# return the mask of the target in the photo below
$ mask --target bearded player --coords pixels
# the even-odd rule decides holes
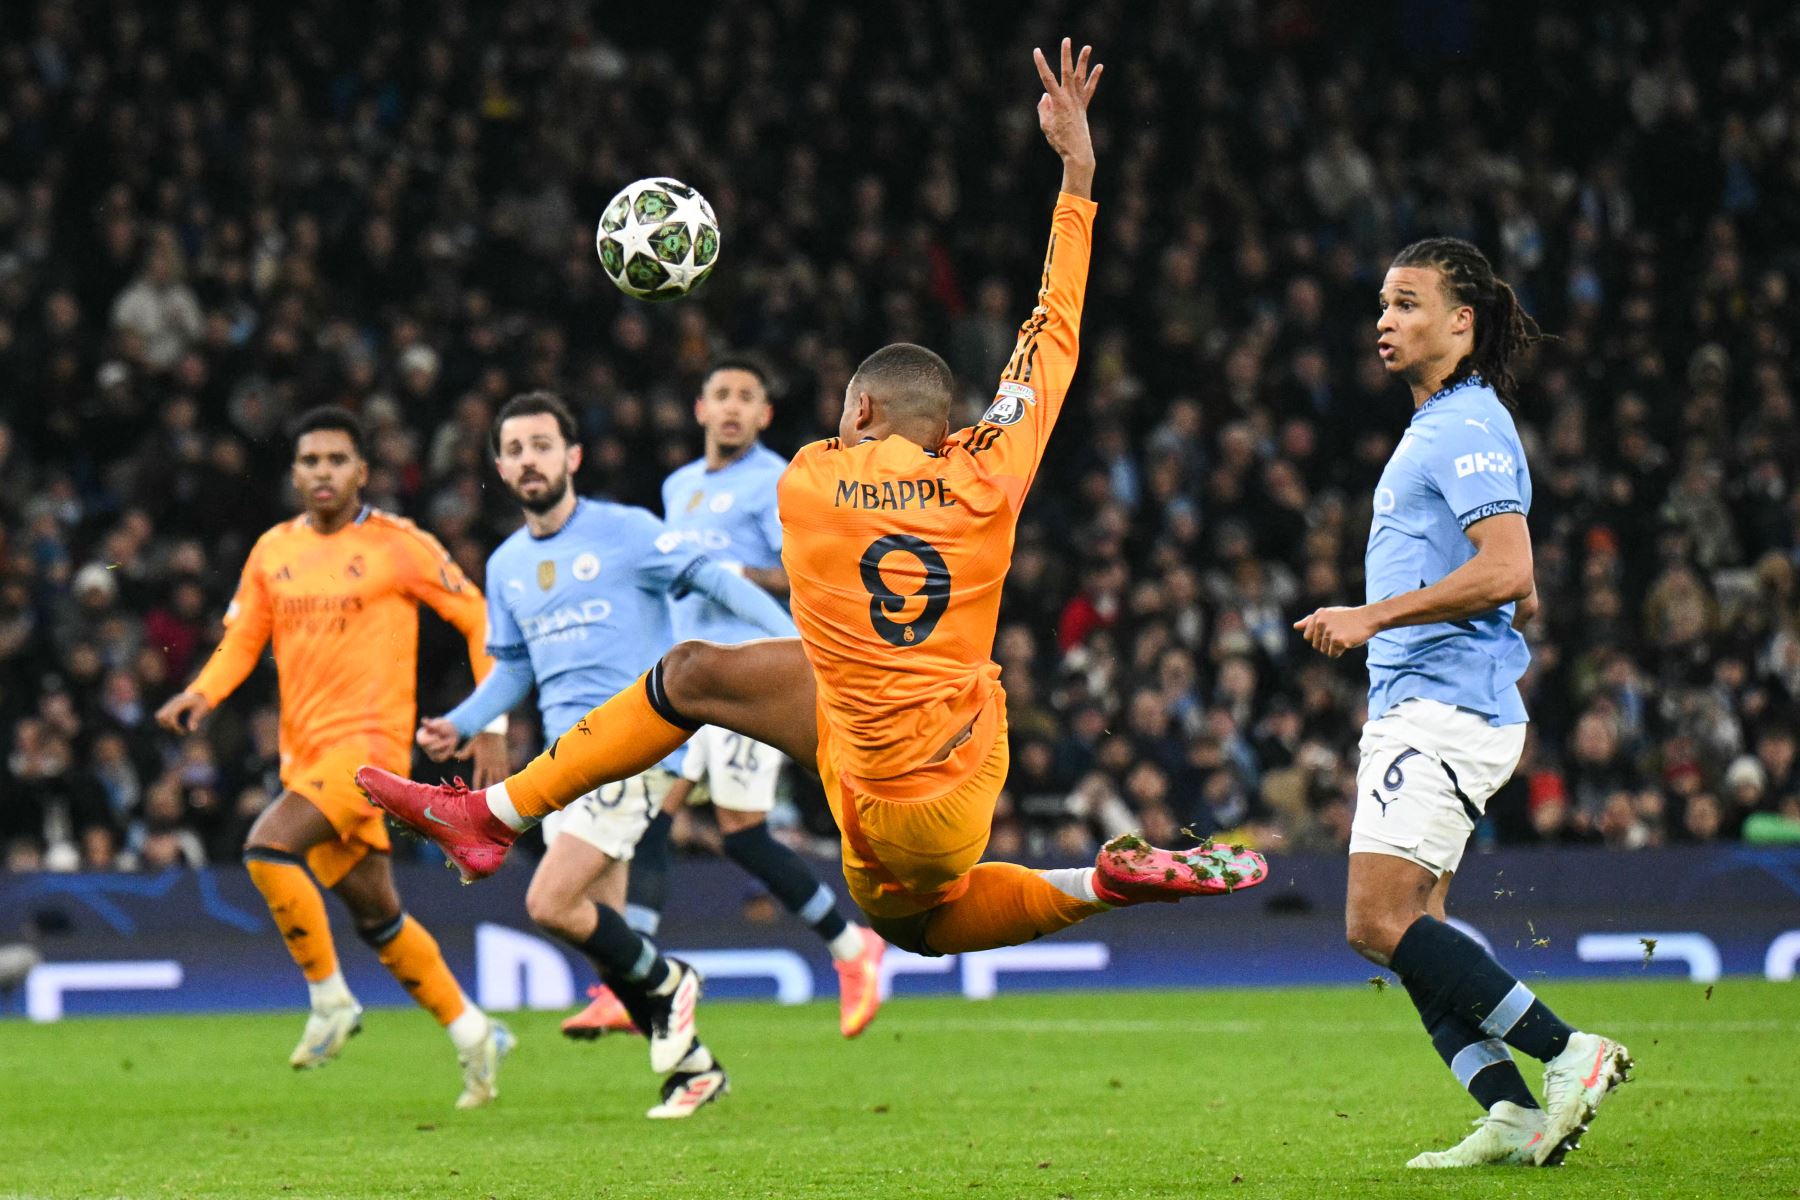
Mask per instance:
[[[764,636],[791,634],[790,618],[769,595],[670,534],[648,510],[579,496],[570,484],[583,459],[574,418],[560,398],[538,391],[511,399],[494,418],[492,442],[498,474],[523,509],[525,521],[488,559],[488,646],[497,666],[478,689],[448,714],[423,721],[416,740],[434,760],[450,757],[458,745],[519,704],[536,687],[546,737],[556,738],[576,729],[595,703],[636,678],[671,644],[669,602],[691,593],[706,597]],[[698,974],[628,926],[622,912],[634,850],[676,779],[670,761],[600,788],[544,823],[547,849],[527,891],[526,908],[539,927],[590,957],[612,997],[649,1039],[652,1067],[667,1078],[652,1118],[685,1118],[727,1089],[726,1074],[696,1035],[694,1010],[701,990]]]
[[[913,344],[890,345],[863,361],[847,387],[838,436],[803,448],[778,485],[785,565],[799,637],[729,646],[687,641],[587,718],[588,735],[566,736],[516,776],[483,791],[425,787],[371,767],[357,775],[374,800],[447,850],[471,880],[496,870],[518,832],[606,781],[630,776],[664,756],[702,725],[719,725],[817,765],[842,836],[844,872],[852,896],[884,939],[919,954],[944,955],[1025,943],[1117,906],[1226,892],[1263,881],[1267,866],[1255,852],[1209,845],[1184,853],[1156,849],[1131,836],[1107,844],[1094,867],[1036,871],[1009,863],[980,862],[1009,763],[1005,699],[991,651],[1017,520],[1074,373],[1092,230],[1094,154],[1085,113],[1102,72],[1064,39],[1059,78],[1037,50],[1039,125],[1064,166],[1036,308],[1023,326],[994,401],[979,424],[951,435],[948,420],[955,385],[941,357]]]
[[[309,988],[311,1012],[289,1062],[297,1069],[318,1067],[335,1058],[359,1027],[362,1010],[343,979],[318,884],[332,890],[349,909],[356,931],[418,1003],[446,1028],[463,1068],[464,1087],[456,1107],[480,1107],[496,1097],[498,1060],[512,1045],[511,1033],[476,1007],[455,981],[430,933],[402,908],[389,861],[390,839],[379,812],[369,807],[353,779],[358,764],[373,761],[404,772],[411,761],[419,603],[427,604],[463,633],[477,678],[489,673],[484,599],[436,540],[406,519],[367,507],[361,497],[368,478],[362,426],[348,411],[321,407],[302,417],[296,427],[292,481],[305,506],[302,515],[268,530],[253,547],[226,615],[224,638],[198,676],[155,715],[172,732],[191,733],[248,676],[272,641],[279,683],[282,795],[257,819],[248,836],[243,858]],[[496,729],[471,739],[477,783],[503,773],[506,749]]]

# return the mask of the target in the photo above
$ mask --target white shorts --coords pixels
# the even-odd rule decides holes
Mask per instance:
[[[547,816],[541,824],[546,843],[566,834],[592,846],[617,862],[633,859],[636,845],[658,812],[677,776],[659,766],[625,780],[607,784],[582,796],[563,809]]]
[[[1357,783],[1358,794],[1349,847],[1351,853],[1382,853],[1410,860],[1439,875],[1457,870],[1469,836],[1492,795],[1509,780],[1522,755],[1527,725],[1490,726],[1486,717],[1433,700],[1409,699],[1363,727]]]
[[[682,777],[696,783],[705,782],[712,802],[717,808],[735,811],[767,813],[773,810],[780,773],[785,757],[779,750],[718,726],[704,726],[686,742],[687,750],[681,770]]]

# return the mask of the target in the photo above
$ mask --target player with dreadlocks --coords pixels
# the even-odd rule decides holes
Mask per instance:
[[[1566,1025],[1472,938],[1447,922],[1443,903],[1468,837],[1490,797],[1510,778],[1522,753],[1528,719],[1517,684],[1530,662],[1519,627],[1538,609],[1527,520],[1533,488],[1514,419],[1516,358],[1542,335],[1478,248],[1460,239],[1434,238],[1409,245],[1395,257],[1379,293],[1378,352],[1388,372],[1408,384],[1414,413],[1378,484],[1365,562],[1367,604],[1320,609],[1295,624],[1313,647],[1332,657],[1368,645],[1369,695],[1351,839],[1346,924],[1351,947],[1400,976],[1442,1058],[1485,1110],[1475,1132],[1451,1149],[1416,1156],[1408,1166],[1557,1165],[1581,1136],[1607,1092],[1627,1079],[1632,1059],[1623,1044]],[[1541,1109],[1510,1055],[1509,1045],[1547,1063]]]

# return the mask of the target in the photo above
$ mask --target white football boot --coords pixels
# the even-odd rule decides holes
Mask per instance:
[[[1545,1065],[1544,1086],[1546,1126],[1544,1139],[1537,1148],[1535,1161],[1541,1166],[1559,1165],[1564,1155],[1579,1146],[1579,1141],[1607,1094],[1620,1084],[1629,1081],[1633,1061],[1627,1048],[1619,1042],[1594,1034],[1579,1032],[1572,1034],[1564,1051]]]
[[[300,1040],[289,1057],[290,1065],[296,1069],[312,1069],[323,1065],[337,1057],[350,1037],[359,1032],[362,1007],[353,1001],[311,1009]]]
[[[715,1067],[704,1072],[672,1074],[663,1084],[663,1099],[659,1104],[647,1110],[646,1116],[652,1119],[679,1119],[689,1117],[701,1107],[729,1092],[729,1080],[722,1067]]]
[[[1406,1167],[1427,1169],[1469,1167],[1484,1165],[1534,1165],[1537,1148],[1545,1142],[1545,1113],[1539,1109],[1527,1109],[1505,1100],[1494,1103],[1487,1116],[1475,1120],[1476,1130],[1456,1145],[1445,1150],[1421,1153],[1407,1163]]]
[[[677,959],[668,959],[670,968],[677,973],[671,990],[661,995],[653,995],[648,998],[653,1008],[648,1034],[650,1063],[654,1073],[663,1076],[674,1070],[688,1054],[696,1039],[696,1007],[702,992],[701,976],[691,966]]]
[[[470,1109],[485,1106],[498,1098],[498,1071],[501,1060],[515,1048],[516,1038],[505,1024],[490,1017],[487,1036],[468,1050],[459,1052],[458,1057],[462,1070],[464,1087],[455,1104],[457,1109]]]

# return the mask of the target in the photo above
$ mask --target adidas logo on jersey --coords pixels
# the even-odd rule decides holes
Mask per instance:
[[[1503,452],[1494,451],[1470,454],[1457,457],[1454,461],[1454,466],[1457,476],[1461,478],[1478,473],[1490,473],[1508,475],[1515,474],[1515,465],[1513,456]]]

